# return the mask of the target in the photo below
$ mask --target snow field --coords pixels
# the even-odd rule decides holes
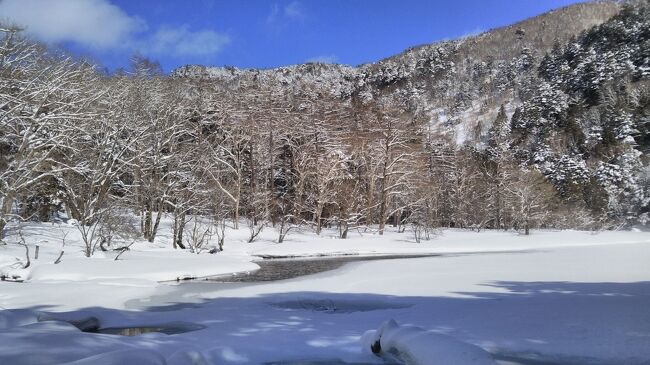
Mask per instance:
[[[528,237],[509,232],[443,230],[438,238],[416,245],[409,234],[390,231],[383,236],[370,233],[352,234],[349,240],[337,240],[333,231],[325,231],[320,238],[308,231],[292,233],[284,244],[273,243],[277,233],[269,227],[256,243],[246,244],[246,228],[228,232],[224,253],[198,255],[171,249],[165,228],[156,243],[137,242],[115,262],[113,251],[85,259],[73,227],[69,227],[65,256],[58,266],[52,263],[61,248],[57,238],[61,228],[43,224],[25,226],[23,232],[30,247],[41,242],[40,257],[28,269],[20,271],[27,282],[0,282],[0,323],[0,364],[117,364],[133,362],[147,364],[254,364],[310,360],[379,363],[383,360],[367,352],[361,341],[363,334],[392,318],[402,326],[416,326],[425,330],[420,346],[427,348],[432,337],[488,351],[500,364],[526,364],[525,359],[558,363],[595,364],[649,364],[650,312],[650,234],[643,232],[621,232],[535,231]],[[389,254],[444,253],[438,257],[371,261],[348,264],[338,270],[294,279],[260,284],[254,283],[175,282],[175,278],[254,270],[256,255],[273,256]],[[205,327],[196,331],[176,334],[148,333],[133,337],[85,333],[65,321],[97,318],[101,327],[156,326],[181,322]],[[24,257],[24,248],[10,241],[0,248],[0,261],[5,271]]]

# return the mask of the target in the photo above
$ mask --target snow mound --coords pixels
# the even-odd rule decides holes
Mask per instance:
[[[421,328],[413,326],[400,326],[392,319],[382,324],[378,330],[366,331],[361,340],[364,351],[369,351],[389,361],[396,361],[409,365],[443,365],[450,364],[461,365],[465,364],[480,365],[495,365],[491,355],[480,347],[460,341],[450,336],[429,332]]]
[[[39,313],[31,310],[23,309],[16,309],[12,310],[0,310],[0,329],[7,329],[26,325],[38,322],[39,320]]]
[[[122,365],[127,364],[150,365],[167,365],[167,363],[162,355],[156,352],[149,350],[130,349],[126,350],[121,350],[104,353],[68,363],[62,365]]]
[[[66,322],[73,325],[81,331],[88,332],[93,332],[97,330],[102,326],[97,314],[93,311],[85,310],[78,310],[80,311],[56,313],[44,313],[39,316],[39,321],[59,321]]]
[[[208,365],[210,364],[200,352],[195,350],[179,350],[170,356],[167,360],[167,365]]]
[[[22,262],[18,262],[8,265],[0,266],[0,279],[3,281],[10,281],[21,282],[27,280],[31,277],[33,267],[25,268],[22,267]]]

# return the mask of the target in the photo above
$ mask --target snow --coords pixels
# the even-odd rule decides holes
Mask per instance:
[[[368,331],[362,337],[362,346],[366,349],[385,359],[398,361],[407,365],[465,364],[484,365],[495,364],[490,354],[481,348],[458,340],[450,336],[429,332],[414,326],[400,326],[393,320],[388,320],[376,331]]]
[[[137,242],[115,262],[113,251],[85,259],[73,227],[32,224],[22,227],[32,254],[32,265],[22,272],[25,283],[0,282],[0,363],[1,364],[107,364],[131,362],[158,364],[252,364],[306,360],[382,363],[380,359],[363,349],[361,335],[392,318],[405,328],[422,327],[421,341],[406,341],[408,346],[423,346],[430,341],[446,344],[441,347],[453,352],[455,344],[487,350],[498,363],[523,364],[530,360],[550,363],[603,364],[611,363],[646,364],[650,361],[650,311],[650,234],[638,230],[594,233],[575,231],[534,231],[530,237],[510,232],[445,230],[433,240],[415,244],[409,232],[400,233],[390,230],[382,236],[372,232],[354,232],[348,240],[335,239],[335,232],[327,230],[319,237],[307,229],[290,234],[284,244],[273,243],[278,233],[272,228],[265,229],[257,242],[246,244],[247,229],[229,230],[224,252],[198,255],[171,249],[170,245],[167,220],[156,243]],[[440,253],[438,257],[381,260],[351,263],[333,271],[293,279],[264,283],[175,282],[179,276],[204,276],[254,270],[258,256],[370,255]],[[178,326],[197,330],[177,334],[149,333],[131,337],[82,332],[71,324],[95,318],[100,327]],[[6,246],[0,246],[0,265],[6,273],[15,270],[16,259],[24,260],[24,248],[12,242],[17,238],[12,233]],[[52,264],[61,247],[60,236],[68,230],[64,257],[59,265]],[[38,242],[41,246],[39,260],[33,260],[33,247]]]
[[[258,266],[251,262],[252,258],[244,252],[236,250],[217,255],[199,255],[182,250],[174,250],[169,243],[169,236],[161,235],[159,242],[153,244],[146,241],[139,241],[126,252],[121,255],[118,260],[114,260],[119,253],[115,251],[102,252],[98,250],[92,257],[86,258],[83,254],[83,244],[79,233],[76,228],[70,225],[54,225],[34,223],[20,227],[29,244],[32,257],[31,265],[27,270],[15,269],[15,263],[25,257],[24,247],[12,243],[12,236],[7,240],[10,244],[5,247],[0,246],[0,272],[8,276],[19,275],[21,279],[34,282],[55,280],[64,281],[119,281],[125,279],[140,281],[161,281],[256,270]],[[60,264],[53,264],[60,252],[64,233],[66,240],[65,253]],[[40,245],[40,253],[38,261],[33,258],[35,245]],[[165,222],[169,231],[169,218]],[[18,238],[13,236],[14,242]]]
[[[513,232],[491,231],[476,232],[449,229],[443,231],[440,237],[419,244],[414,242],[411,231],[400,234],[391,231],[382,236],[375,232],[351,234],[350,240],[336,239],[332,236],[315,240],[311,234],[293,235],[281,245],[266,242],[253,244],[248,252],[254,255],[269,257],[296,257],[334,255],[372,255],[411,254],[466,253],[544,249],[552,247],[613,244],[620,243],[647,242],[650,238],[648,233],[638,232],[634,233],[609,231],[596,234],[589,232],[568,230],[564,231],[536,231],[530,237]]]
[[[141,286],[148,283],[247,272],[259,269],[252,261],[262,257],[269,258],[350,255],[411,255],[516,251],[555,247],[628,243],[646,239],[648,233],[607,231],[596,234],[582,231],[537,231],[531,236],[521,235],[515,232],[487,231],[477,233],[464,230],[445,230],[439,237],[416,244],[410,231],[399,233],[389,230],[384,236],[372,229],[352,231],[349,239],[339,239],[336,230],[326,230],[318,237],[308,228],[291,232],[282,244],[276,244],[278,232],[272,228],[267,228],[260,234],[260,238],[251,244],[246,243],[249,233],[244,224],[240,230],[227,229],[225,250],[217,254],[195,254],[185,250],[179,250],[171,248],[171,217],[165,217],[161,224],[161,232],[156,242],[138,241],[116,261],[117,251],[97,252],[90,258],[84,257],[81,236],[75,226],[64,224],[30,223],[20,227],[30,249],[31,266],[23,270],[19,264],[25,260],[25,248],[18,244],[18,235],[14,234],[7,238],[8,245],[0,246],[0,274],[34,283],[38,282],[61,281],[115,283],[121,286],[128,285]],[[64,235],[66,241],[65,252],[60,264],[53,264],[61,251]],[[40,245],[39,260],[34,259],[35,245]],[[9,227],[15,232],[18,227]]]
[[[68,363],[66,365],[113,365],[130,364],[153,365],[164,365],[168,364],[160,354],[154,351],[148,350],[121,350],[105,353]],[[172,359],[174,364],[193,363],[189,362],[177,361],[178,355]]]

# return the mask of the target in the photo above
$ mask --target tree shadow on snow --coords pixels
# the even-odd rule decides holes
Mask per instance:
[[[611,363],[613,359],[630,364],[648,363],[650,352],[647,347],[650,332],[650,282],[621,283],[531,282],[487,282],[485,291],[462,292],[449,296],[428,297],[310,292],[281,293],[242,298],[197,299],[203,291],[215,291],[219,284],[177,285],[174,293],[161,297],[152,297],[149,306],[140,301],[141,310],[116,310],[99,307],[64,313],[48,313],[52,318],[69,321],[91,316],[98,318],[101,327],[158,326],[173,323],[195,324],[206,327],[192,332],[174,334],[150,333],[132,337],[82,332],[64,322],[41,322],[2,329],[2,314],[8,312],[0,311],[0,364],[14,364],[63,363],[117,349],[134,348],[154,350],[167,357],[178,349],[192,349],[200,351],[210,360],[220,364],[237,363],[255,363],[301,359],[323,359],[340,358],[348,362],[373,362],[371,355],[361,355],[359,339],[364,331],[376,328],[390,317],[402,324],[412,324],[480,345],[495,354],[496,358],[522,364],[588,364]],[[186,298],[194,303],[172,302],[171,298]],[[43,307],[29,309],[44,312]]]

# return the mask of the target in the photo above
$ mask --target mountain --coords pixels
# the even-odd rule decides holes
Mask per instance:
[[[649,128],[648,61],[650,24],[647,1],[592,1],[573,5],[552,11],[503,28],[494,29],[478,35],[411,48],[397,55],[373,63],[353,67],[342,65],[313,63],[261,70],[196,66],[184,66],[172,72],[173,77],[206,82],[218,89],[225,88],[231,93],[246,93],[252,89],[269,91],[282,89],[336,99],[359,110],[378,100],[388,100],[410,119],[427,129],[431,149],[464,148],[475,149],[485,155],[493,154],[497,146],[513,155],[522,166],[531,166],[542,173],[554,186],[565,203],[599,214],[646,220],[648,209],[648,151],[650,147]]]
[[[527,71],[533,70],[544,55],[557,43],[563,44],[580,33],[604,22],[620,10],[621,5],[616,2],[588,2],[573,5],[537,16],[509,26],[488,31],[477,36],[414,47],[399,54],[374,63],[352,67],[344,65],[312,63],[268,69],[239,69],[235,67],[213,67],[197,65],[189,65],[178,68],[170,74],[175,77],[198,78],[225,85],[252,85],[261,88],[285,87],[298,84],[314,87],[337,97],[348,98],[354,95],[363,95],[408,93],[418,95],[418,109],[425,111],[433,126],[454,124],[458,140],[464,140],[466,131],[472,131],[478,122],[491,123],[501,103],[517,104],[521,101],[513,97],[513,91],[526,82]]]

